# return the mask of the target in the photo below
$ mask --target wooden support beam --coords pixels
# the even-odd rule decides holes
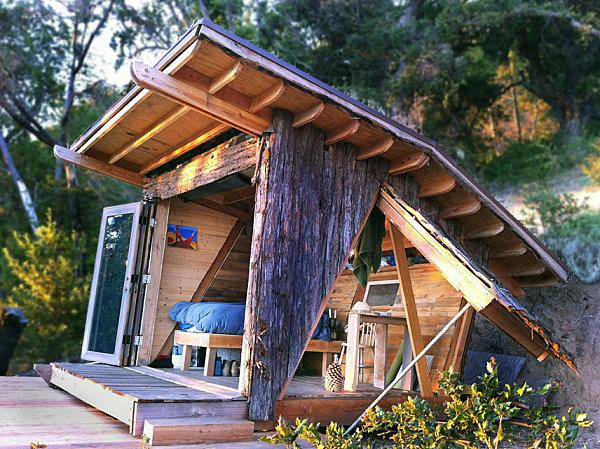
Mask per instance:
[[[383,154],[389,150],[392,146],[395,140],[391,137],[386,137],[379,140],[367,147],[361,148],[357,156],[357,160],[363,160]]]
[[[202,144],[210,140],[230,128],[230,126],[222,123],[215,124],[212,124],[201,131],[195,136],[166,154],[156,159],[142,167],[139,174],[146,174],[158,167],[169,162],[182,155],[192,150]]]
[[[272,86],[253,98],[252,97],[251,103],[249,109],[250,112],[256,112],[265,107],[276,101],[285,91],[285,85],[283,81],[278,81]]]
[[[220,202],[225,205],[230,205],[239,202],[254,198],[256,189],[254,185],[249,185],[249,186],[236,189],[221,193],[220,196]]]
[[[392,196],[386,189],[382,189],[380,199],[377,205],[388,218],[415,247],[425,258],[436,266],[444,277],[457,291],[461,292],[465,298],[478,312],[494,300],[494,296],[489,290],[492,281],[485,280],[470,267],[470,262],[458,253],[451,251],[449,241],[447,246],[438,241],[436,230],[428,228],[424,217],[419,217],[418,212],[411,208],[396,195]]]
[[[421,185],[420,190],[419,188],[418,198],[424,198],[441,195],[449,192],[454,189],[456,185],[456,181],[453,177],[449,176],[432,179],[426,184]]]
[[[113,164],[124,157],[135,149],[142,145],[185,114],[190,111],[190,108],[186,106],[177,106],[174,110],[170,111],[167,115],[159,119],[158,123],[153,125],[145,131],[144,131],[142,135],[127,145],[116,153],[109,159],[108,163]]]
[[[451,370],[457,372],[462,372],[464,357],[466,352],[466,348],[473,325],[475,314],[474,308],[470,308],[457,323],[453,333],[452,339],[444,370]],[[460,309],[466,305],[466,301],[462,299]]]
[[[511,257],[516,257],[525,254],[527,251],[527,247],[522,242],[518,242],[502,247],[495,247],[490,249],[489,255],[489,259],[495,259]]]
[[[540,276],[532,276],[514,277],[514,281],[522,288],[530,288],[549,287],[553,287],[557,285],[558,281],[553,275],[546,273],[546,275]]]
[[[144,185],[146,195],[161,198],[169,198],[189,191],[252,167],[256,164],[257,139],[250,139],[234,145],[222,144],[213,149],[194,158],[189,162],[171,171],[152,179]]]
[[[360,126],[360,119],[353,119],[348,122],[333,130],[328,133],[325,140],[325,145],[327,146],[332,145],[349,137],[355,134],[358,130]]]
[[[109,164],[100,160],[68,149],[57,145],[54,145],[54,154],[56,158],[66,163],[70,163],[83,168],[94,171],[99,173],[140,187],[144,184],[145,180],[144,176],[121,167]]]
[[[131,74],[133,79],[138,85],[181,104],[188,106],[217,120],[249,134],[257,136],[262,134],[270,125],[269,121],[222,100],[212,95],[175,78],[139,62],[133,62],[131,66]]]
[[[193,202],[200,205],[219,212],[235,217],[242,222],[247,224],[251,224],[253,220],[253,214],[250,213],[237,208],[233,206],[225,205],[207,198],[202,199],[190,200]]]
[[[489,223],[477,228],[473,229],[468,229],[464,232],[463,237],[464,240],[470,240],[482,238],[486,238],[494,236],[499,234],[505,229],[504,223],[500,222],[494,223]]]
[[[300,127],[313,121],[319,117],[323,111],[325,106],[326,105],[322,102],[317,103],[317,104],[295,114],[293,122],[293,127],[296,128]]]
[[[191,299],[191,302],[200,302],[203,298],[231,251],[233,247],[238,240],[246,225],[243,221],[237,221],[231,230],[219,252],[202,279],[199,284]]]
[[[238,76],[242,69],[242,61],[238,60],[228,68],[226,69],[212,80],[211,84],[208,90],[208,94],[214,94],[220,90],[225,86],[230,83]]]
[[[391,162],[388,172],[391,175],[396,175],[413,171],[417,170],[424,167],[430,160],[429,156],[424,153],[418,152],[414,153],[407,158],[395,160]]]
[[[448,220],[468,216],[473,215],[478,212],[481,208],[481,202],[476,199],[472,197],[467,201],[454,206],[444,208],[441,214],[441,219]]]
[[[415,357],[422,351],[425,346],[423,341],[412,284],[405,249],[403,243],[404,238],[400,230],[392,223],[390,223],[391,236],[394,255],[400,286],[399,290],[402,294],[405,313],[412,347],[413,355]],[[426,360],[426,358],[421,358],[416,365],[417,376],[421,390],[421,395],[425,398],[433,397],[433,389]]]

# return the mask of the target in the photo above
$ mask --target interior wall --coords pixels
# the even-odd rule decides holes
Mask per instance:
[[[418,264],[409,267],[424,343],[428,343],[460,309],[462,297],[442,276],[435,266],[431,264]],[[351,270],[345,270],[335,287],[332,295],[328,304],[329,308],[337,309],[337,316],[344,327],[347,323],[347,317],[353,301],[358,284]],[[427,353],[434,356],[431,372],[434,389],[437,389],[437,382],[439,378],[439,372],[443,371],[449,354],[452,337],[455,329],[454,327]],[[404,331],[400,326],[389,326],[388,350],[387,359],[389,367],[403,339]],[[370,276],[370,281],[397,279],[396,267],[382,267],[379,272]],[[373,307],[374,310],[385,311],[392,309],[392,316],[405,317],[404,308],[399,298],[393,307],[385,306]],[[373,372],[371,368],[364,368],[364,382],[373,382]],[[364,351],[364,364],[373,365],[372,352],[368,349]],[[345,341],[345,334],[341,336]]]
[[[223,245],[227,236],[236,222],[236,218],[207,208],[191,202],[185,202],[178,198],[173,198],[171,202],[168,223],[172,224],[198,227],[198,246],[196,250],[169,246],[165,247],[157,306],[155,312],[156,317],[152,345],[152,359],[156,358],[172,332],[174,324],[168,315],[169,311],[174,304],[181,301],[189,301],[193,294]],[[225,285],[220,289],[226,289]]]

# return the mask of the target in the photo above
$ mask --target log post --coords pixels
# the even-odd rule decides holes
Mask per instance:
[[[249,397],[249,418],[255,420],[274,419],[274,406],[296,369],[337,277],[342,270],[357,237],[376,200],[379,186],[387,173],[387,161],[377,158],[357,162],[358,148],[341,142],[325,148],[323,132],[308,125],[293,129],[293,115],[284,111],[273,111],[273,133],[259,155],[256,189],[256,199],[242,358],[240,390]]]

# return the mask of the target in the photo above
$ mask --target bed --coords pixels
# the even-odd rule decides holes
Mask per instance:
[[[245,303],[201,302],[197,303],[181,302],[174,305],[169,314],[171,319],[178,322],[180,329],[175,332],[174,343],[183,347],[183,354],[182,370],[190,370],[192,347],[206,347],[205,366],[204,376],[213,376],[217,349],[242,349]],[[321,319],[307,347],[306,352],[322,353],[322,374],[331,362],[334,354],[341,352],[342,341],[331,341],[328,323],[328,318],[325,314]]]

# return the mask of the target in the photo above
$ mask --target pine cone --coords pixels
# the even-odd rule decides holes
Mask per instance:
[[[343,386],[343,379],[341,365],[338,361],[333,361],[327,368],[324,381],[324,387],[327,391],[332,392],[336,392],[342,390]]]

